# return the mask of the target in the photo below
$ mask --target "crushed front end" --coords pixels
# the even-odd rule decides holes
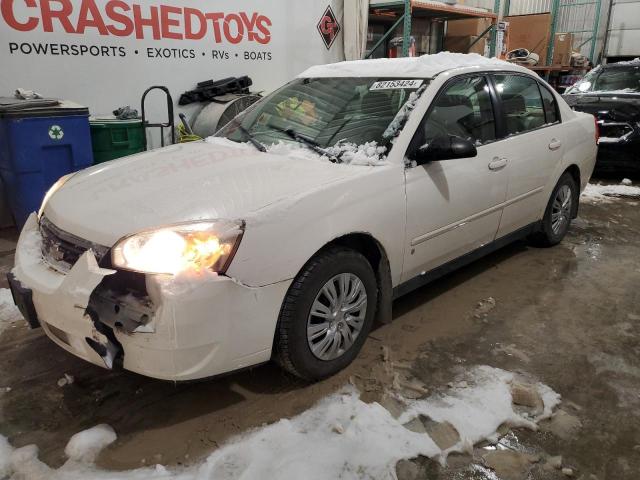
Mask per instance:
[[[170,380],[188,380],[213,376],[266,361],[270,358],[273,335],[281,302],[290,282],[284,282],[257,288],[248,287],[228,277],[212,273],[195,277],[176,277],[165,275],[151,275],[112,268],[110,248],[84,240],[58,228],[44,217],[40,220],[32,213],[23,229],[16,249],[15,266],[9,277],[14,300],[31,326],[41,326],[48,337],[65,350],[94,364],[107,368],[119,367],[151,377]]]

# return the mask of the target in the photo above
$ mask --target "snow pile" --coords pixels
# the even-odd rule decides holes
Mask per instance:
[[[505,424],[535,428],[538,420],[549,415],[559,401],[559,396],[548,387],[538,384],[533,386],[545,407],[537,417],[515,412],[511,390],[514,374],[484,365],[467,371],[462,380],[447,392],[421,400],[410,401],[407,411],[397,419],[379,403],[365,404],[354,387],[347,387],[341,392],[328,397],[297,417],[283,420],[240,436],[215,451],[204,462],[188,467],[169,470],[161,466],[141,468],[122,472],[100,471],[86,460],[95,458],[99,449],[115,440],[115,433],[104,425],[74,435],[65,450],[70,459],[58,470],[51,469],[38,460],[36,446],[13,450],[0,435],[0,473],[25,480],[59,480],[66,479],[120,480],[157,479],[186,480],[230,480],[264,478],[320,480],[349,479],[395,479],[395,465],[399,460],[413,458],[419,455],[443,459],[452,451],[464,450],[477,441],[496,438],[498,426]],[[460,442],[443,452],[427,433],[409,430],[403,423],[419,415],[426,415],[438,422],[448,421],[459,432]],[[406,405],[408,400],[398,399]]]
[[[14,303],[10,290],[5,288],[0,288],[0,334],[6,329],[9,328],[12,323],[19,321],[23,319],[22,315]]]
[[[71,461],[90,463],[94,461],[99,453],[106,447],[115,441],[117,437],[114,431],[109,425],[101,424],[73,435],[65,448],[65,453]]]
[[[299,75],[299,78],[361,77],[418,78],[431,78],[444,71],[456,68],[475,66],[477,67],[500,66],[511,70],[519,68],[527,70],[523,67],[516,67],[512,64],[496,58],[489,58],[473,53],[469,54],[441,52],[436,54],[417,57],[407,57],[390,59],[386,58],[363,60],[348,61],[330,64],[312,66]]]
[[[413,402],[399,419],[403,424],[423,415],[441,423],[448,422],[456,429],[460,437],[459,442],[443,454],[453,451],[463,451],[484,439],[493,439],[500,425],[505,424],[514,427],[524,427],[535,429],[537,421],[550,417],[553,409],[560,403],[560,396],[547,386],[539,383],[535,387],[544,404],[544,410],[534,417],[515,411],[512,402],[511,384],[514,380],[514,375],[506,371],[486,366],[480,366],[472,370],[466,379],[454,386],[447,394]]]
[[[623,184],[617,185],[588,184],[583,192],[580,199],[593,202],[605,202],[609,201],[613,198],[620,197],[640,197],[640,187],[631,185],[627,182],[623,182]]]
[[[283,141],[278,142],[267,146],[267,151],[272,154],[286,156],[292,156],[307,160],[317,160],[320,155],[316,152],[303,144]]]
[[[0,478],[4,478],[11,473],[11,466],[10,459],[13,449],[6,438],[0,435]]]
[[[418,100],[426,88],[425,84],[416,91],[411,93],[407,101],[398,112],[383,134],[383,138],[387,139],[397,136],[409,117],[412,111],[414,110]]]
[[[20,234],[19,241],[19,248],[17,248],[15,255],[15,265],[11,272],[14,274],[17,280],[27,283],[25,279],[21,278],[20,271],[16,266],[21,264],[24,268],[33,266],[42,262],[42,238],[38,228],[38,222],[36,214],[32,213],[28,218]]]
[[[220,147],[235,149],[241,148],[252,149],[256,149],[248,142],[244,143],[235,142],[225,137],[213,136],[209,136],[204,139],[205,143]]]
[[[386,147],[377,145],[377,142],[373,141],[359,145],[347,142],[342,143],[338,142],[335,146],[326,148],[328,154],[335,157],[339,157],[342,163],[353,165],[364,165],[368,166],[384,164],[386,159]]]

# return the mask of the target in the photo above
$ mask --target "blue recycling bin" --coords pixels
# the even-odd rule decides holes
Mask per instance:
[[[67,174],[92,165],[93,158],[89,122],[89,113],[86,107],[66,102],[48,99],[22,100],[11,98],[0,98],[0,173],[10,210],[18,228],[22,228],[30,213],[38,210],[45,194],[57,179]]]

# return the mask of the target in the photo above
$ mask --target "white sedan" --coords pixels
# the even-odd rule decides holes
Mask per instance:
[[[551,246],[561,241],[577,214],[579,194],[589,180],[596,158],[597,130],[593,116],[573,111],[546,83],[525,68],[475,55],[439,54],[420,58],[347,62],[314,67],[256,104],[206,141],[177,145],[102,164],[60,179],[45,197],[40,213],[31,215],[21,234],[10,281],[16,303],[32,326],[41,326],[48,337],[69,352],[95,364],[175,381],[213,376],[275,359],[284,369],[307,380],[317,380],[341,370],[356,357],[374,321],[390,322],[393,299],[516,239],[527,237],[539,245]]]

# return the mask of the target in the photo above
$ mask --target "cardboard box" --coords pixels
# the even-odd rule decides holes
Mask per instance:
[[[475,36],[446,36],[444,40],[444,44],[443,46],[445,51],[460,53],[477,53],[484,56],[487,45],[487,39],[485,35],[472,46],[470,45],[479,37]]]
[[[524,48],[539,55],[539,61],[538,65],[546,65],[547,50],[549,42],[551,27],[551,17],[550,13],[544,13],[540,14],[510,16],[505,18],[508,23],[508,35],[507,52],[519,48]]]
[[[446,35],[452,37],[478,36],[484,32],[491,24],[491,19],[487,18],[472,18],[474,19],[451,20],[447,22],[447,31]]]
[[[571,62],[571,57],[574,37],[572,33],[559,33],[555,35],[552,65],[569,66]]]

